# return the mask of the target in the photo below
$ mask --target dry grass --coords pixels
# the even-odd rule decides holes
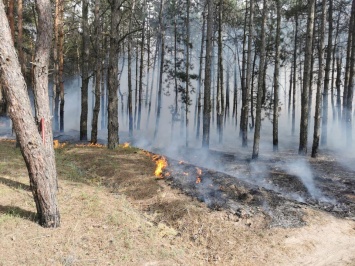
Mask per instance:
[[[297,229],[264,229],[263,220],[256,216],[249,219],[242,219],[222,211],[211,211],[203,204],[171,188],[163,180],[154,178],[155,163],[140,149],[120,147],[115,151],[94,147],[79,147],[68,145],[56,150],[56,155],[60,189],[58,194],[62,221],[62,226],[57,229],[44,229],[35,223],[35,207],[29,187],[26,169],[19,151],[13,148],[13,143],[0,141],[0,265],[210,265],[301,265],[300,260],[313,262],[311,265],[324,265],[338,263],[342,265],[352,265],[355,252],[355,227],[354,222],[335,219],[327,214],[306,210],[310,214],[307,219],[309,226]],[[336,251],[338,247],[347,252],[340,252],[341,256],[326,258],[327,252]],[[329,244],[329,239],[323,236],[333,237],[334,245]]]

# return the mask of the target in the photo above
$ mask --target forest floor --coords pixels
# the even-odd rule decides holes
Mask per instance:
[[[155,163],[150,153],[137,148],[120,146],[112,152],[103,147],[69,144],[56,149],[56,158],[59,183],[58,197],[61,215],[61,227],[56,229],[44,229],[36,223],[34,202],[29,187],[28,174],[19,149],[14,149],[14,141],[2,140],[0,144],[0,265],[313,265],[355,265],[355,224],[352,206],[346,205],[340,216],[332,210],[323,209],[307,200],[307,193],[303,192],[305,200],[304,204],[291,198],[281,200],[283,193],[273,194],[264,189],[259,190],[242,183],[224,184],[212,182],[214,177],[224,175],[227,180],[232,179],[226,174],[203,169],[211,178],[210,187],[217,186],[224,203],[234,200],[242,202],[236,209],[211,204],[204,193],[203,198],[186,189],[186,184],[198,188],[195,174],[191,174],[193,183],[178,183],[174,177],[193,170],[194,166],[169,160],[170,178],[165,171],[166,178],[154,177]],[[329,171],[333,168],[325,159],[312,162]],[[293,215],[285,216],[275,222],[272,218],[280,214],[277,210],[288,211]],[[340,172],[345,178],[354,177],[354,172]],[[354,191],[347,191],[349,201],[354,202]],[[275,176],[281,177],[280,166],[269,171],[277,171]],[[268,202],[268,212],[265,211],[265,198],[274,200]],[[188,169],[171,169],[175,165],[182,165]],[[201,173],[201,184],[209,180]],[[287,223],[287,219],[294,221],[296,216],[297,222]],[[289,182],[279,177],[278,182]],[[248,162],[242,161],[241,168]],[[351,215],[342,215],[347,211]],[[274,206],[275,201],[280,202]]]

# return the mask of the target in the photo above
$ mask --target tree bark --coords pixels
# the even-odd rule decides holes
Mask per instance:
[[[110,44],[109,53],[108,76],[108,149],[114,149],[118,146],[119,142],[118,129],[119,131],[118,116],[118,97],[117,92],[119,84],[118,83],[118,63],[119,59],[118,52],[119,31],[120,13],[120,1],[113,1],[111,4],[111,21]]]
[[[351,50],[350,57],[349,62],[350,60],[350,65],[348,85],[347,99],[346,114],[346,139],[347,147],[352,147],[352,111],[353,97],[355,82],[355,29],[354,31],[355,25],[355,0],[353,0],[352,3],[351,15],[348,42],[351,38],[351,46],[350,44]]]
[[[328,20],[329,22],[328,26],[329,30],[326,57],[325,75],[324,80],[323,101],[322,122],[322,128],[321,145],[326,145],[327,143],[328,111],[329,92],[330,76],[330,69],[332,53],[333,30],[332,6],[332,0],[329,0],[329,16]]]
[[[326,18],[325,14],[326,10],[326,0],[322,0],[322,12],[319,33],[318,56],[318,73],[317,88],[316,99],[315,114],[314,131],[313,138],[312,153],[311,155],[314,159],[318,154],[319,143],[320,137],[320,125],[322,109],[322,102],[321,104],[322,96],[322,86],[323,72],[324,44],[325,26]],[[327,82],[326,78],[324,82]],[[324,108],[323,111],[324,113]]]
[[[52,31],[51,10],[49,1],[37,0],[37,9],[40,23],[38,30],[36,50],[37,54],[36,59],[36,88],[37,94],[36,98],[43,100],[36,110],[37,114],[45,118],[47,129],[45,133],[45,140],[42,142],[37,126],[33,117],[30,102],[27,91],[26,85],[11,37],[11,33],[4,9],[4,3],[0,1],[0,46],[0,67],[1,79],[4,85],[4,90],[9,106],[9,114],[11,118],[29,174],[31,190],[35,201],[39,223],[45,227],[60,227],[60,217],[57,199],[57,181],[52,138],[48,93],[48,62]]]
[[[213,18],[212,14],[213,10],[213,0],[207,0],[207,21],[206,44],[206,50],[205,69],[204,92],[203,120],[202,148],[208,149],[210,140],[210,130],[211,108],[211,70],[212,48],[212,38]]]
[[[254,27],[253,28],[254,22],[254,0],[250,0],[249,18],[248,27],[248,44],[247,61],[247,65],[246,78],[244,92],[242,96],[242,106],[243,124],[241,125],[242,137],[242,146],[247,148],[248,119],[250,91],[250,86],[252,86],[251,82],[252,66],[251,67],[252,46]]]
[[[100,39],[101,41],[100,34],[101,27],[100,22],[100,0],[95,0],[95,12],[94,10],[95,20],[94,22],[95,26],[95,37],[96,35],[95,44],[96,55],[95,60],[95,86],[94,90],[95,100],[92,119],[91,144],[92,143],[97,143],[98,125],[98,121],[100,109],[101,93],[101,86],[100,88],[101,82],[101,46]]]
[[[263,0],[263,11],[262,16],[261,33],[260,42],[261,40],[260,55],[259,69],[258,82],[257,100],[256,109],[256,116],[254,136],[254,141],[253,148],[252,159],[257,159],[259,155],[259,144],[260,140],[261,122],[261,115],[262,103],[263,91],[264,81],[265,83],[263,72],[265,66],[266,52],[265,34],[266,20],[266,16],[268,8],[267,5],[268,4],[267,0]]]
[[[281,5],[280,0],[276,0],[277,10],[277,21],[276,32],[275,53],[275,59],[274,80],[274,98],[273,119],[273,149],[274,151],[278,151],[278,117],[279,89],[279,79],[280,57],[280,46],[281,24]]]
[[[64,132],[64,108],[65,104],[64,93],[64,81],[63,77],[64,65],[64,2],[63,0],[59,0],[59,5],[60,3],[59,10],[58,32],[58,46],[59,44],[58,50],[59,70],[58,74],[59,88],[60,105],[59,112],[59,116],[60,120],[59,124],[60,128],[60,132]]]
[[[301,109],[300,132],[299,155],[307,155],[308,130],[308,105],[309,97],[308,99],[309,87],[310,70],[312,49],[313,34],[313,30],[315,7],[315,0],[311,0],[308,5],[307,34],[305,52],[304,66],[303,81],[302,93],[301,98]]]
[[[160,120],[161,111],[162,103],[162,92],[164,68],[165,47],[165,27],[163,17],[164,4],[164,0],[160,0],[160,12],[159,16],[160,32],[160,38],[159,38],[161,43],[160,48],[160,67],[159,80],[157,100],[157,113],[155,127],[154,135],[154,139],[156,139],[158,133]]]
[[[188,147],[189,133],[189,117],[188,115],[189,111],[190,99],[189,84],[190,80],[189,78],[190,58],[190,0],[187,0],[186,15],[186,21],[185,25],[186,31],[186,67],[186,74],[185,92],[186,96],[185,113],[185,138],[186,138],[185,142],[185,146]]]
[[[82,63],[82,75],[81,98],[81,105],[80,128],[80,140],[88,140],[87,133],[88,108],[88,95],[89,73],[89,39],[88,16],[88,4],[89,6],[88,0],[82,0],[82,50],[81,54],[82,58],[81,57]]]

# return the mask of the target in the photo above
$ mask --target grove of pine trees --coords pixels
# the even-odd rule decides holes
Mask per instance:
[[[299,136],[299,154],[307,156],[309,143],[313,142],[311,156],[316,158],[320,146],[327,147],[331,128],[336,127],[341,139],[345,139],[348,147],[352,145],[353,127],[353,94],[355,79],[355,0],[329,0],[295,1],[277,0],[249,1],[214,0],[198,1],[162,0],[92,0],[54,1],[46,15],[53,18],[53,24],[43,21],[42,10],[37,7],[37,12],[33,12],[39,1],[23,0],[2,0],[11,35],[6,37],[15,44],[20,67],[27,85],[34,93],[36,118],[45,117],[49,128],[52,122],[54,131],[65,131],[66,103],[70,94],[66,85],[67,80],[80,79],[75,89],[80,93],[80,101],[75,102],[80,112],[80,123],[76,126],[80,133],[80,140],[98,141],[98,130],[107,130],[107,142],[110,149],[116,148],[119,142],[119,133],[124,123],[131,137],[153,128],[152,140],[159,139],[159,135],[171,130],[171,139],[182,138],[186,146],[193,142],[205,148],[210,148],[211,137],[216,136],[218,144],[225,142],[225,136],[241,140],[240,148],[250,146],[253,139],[252,159],[258,158],[260,142],[266,134],[263,125],[272,124],[270,145],[276,153],[282,138],[280,128],[289,135]],[[13,119],[11,108],[12,101],[3,96],[12,90],[2,73],[1,116],[8,112]],[[42,104],[48,96],[48,86],[51,90],[51,107]],[[38,45],[38,40],[43,39],[50,49]],[[50,27],[49,33],[41,34],[41,27]],[[43,62],[48,56],[49,60],[48,74]],[[47,135],[46,142],[52,142],[52,136]],[[13,120],[15,128],[22,127]],[[282,113],[286,119],[280,121]],[[52,158],[49,163],[54,167]]]

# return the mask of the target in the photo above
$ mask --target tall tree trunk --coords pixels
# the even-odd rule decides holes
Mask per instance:
[[[295,36],[294,43],[293,62],[293,82],[292,101],[292,127],[291,131],[293,136],[295,133],[295,122],[296,104],[296,98],[297,78],[297,52],[298,46],[297,48],[298,36],[298,25],[299,23],[298,18],[298,14],[296,14],[295,21]]]
[[[59,19],[59,10],[60,6],[59,1],[61,0],[56,0],[55,3],[54,29],[54,35],[53,56],[54,65],[53,78],[53,99],[52,104],[54,124],[54,130],[57,131],[59,130],[59,62],[58,57],[59,51],[58,53],[59,43],[59,33],[58,29]]]
[[[326,0],[322,0],[322,10],[319,33],[318,54],[318,74],[317,87],[316,100],[315,115],[314,130],[313,139],[312,152],[311,156],[314,158],[317,157],[318,153],[320,134],[320,126],[322,107],[322,102],[321,104],[322,96],[322,89],[323,71],[324,45],[325,26],[326,18],[325,14],[326,12]],[[325,78],[324,82],[328,81]]]
[[[321,145],[326,145],[327,143],[328,111],[329,92],[330,76],[330,67],[332,54],[333,28],[332,7],[332,0],[329,0],[329,16],[328,20],[329,24],[328,29],[329,27],[328,40],[326,56],[325,76],[324,80],[323,101],[322,122],[322,130]]]
[[[347,107],[348,103],[347,103],[349,87],[349,78],[351,65],[351,61],[352,41],[352,31],[354,31],[355,25],[354,17],[352,15],[350,18],[349,24],[349,28],[346,53],[345,72],[344,82],[343,103],[343,121],[345,126],[347,122]],[[353,4],[354,6],[354,2],[353,0]]]
[[[311,0],[308,7],[307,32],[306,44],[305,51],[304,68],[303,79],[303,85],[301,99],[301,110],[300,131],[299,155],[307,155],[308,129],[308,100],[310,71],[311,59],[312,50],[313,32],[313,28],[315,8],[315,0]]]
[[[245,86],[244,90],[245,90],[242,96],[243,121],[243,123],[241,127],[242,135],[242,145],[243,147],[247,147],[247,139],[248,125],[249,99],[250,86],[252,86],[251,81],[250,83],[251,77],[251,63],[252,49],[252,45],[254,30],[254,26],[253,28],[254,22],[254,0],[250,0],[249,18],[248,27],[248,34],[249,32],[248,41],[247,68]]]
[[[189,115],[188,117],[190,101],[189,83],[190,79],[189,78],[190,58],[190,7],[190,0],[187,0],[186,15],[186,26],[185,24],[186,30],[186,75],[185,92],[186,96],[185,102],[186,100],[185,107],[185,118],[186,116],[185,123],[185,127],[186,147],[188,147],[189,131]]]
[[[274,80],[274,98],[273,119],[273,149],[274,151],[278,151],[278,117],[279,89],[279,79],[280,57],[280,46],[281,24],[281,5],[280,0],[276,0],[277,10],[277,21],[276,32],[275,53],[275,59]]]
[[[43,117],[45,122],[46,130],[44,133],[45,139],[41,140],[32,112],[25,81],[21,72],[21,69],[11,37],[11,33],[4,9],[4,4],[0,0],[0,44],[0,67],[1,79],[4,85],[4,90],[9,106],[9,114],[11,118],[29,174],[31,190],[35,201],[39,223],[45,227],[60,227],[60,217],[57,199],[57,177],[54,156],[48,94],[48,64],[51,41],[52,26],[51,13],[51,7],[49,1],[41,0],[37,0],[37,6],[38,17],[40,22],[37,34],[36,57],[34,62],[37,66],[35,69],[36,77],[35,81],[36,101],[42,105],[36,108],[37,117]]]
[[[350,44],[351,50],[350,57],[349,62],[350,60],[350,67],[348,85],[347,99],[346,114],[346,142],[348,147],[352,147],[352,113],[353,95],[355,83],[355,48],[355,29],[354,31],[355,25],[355,0],[353,0],[352,3],[351,15],[348,41],[351,40],[351,46]]]
[[[88,108],[88,94],[89,72],[89,39],[88,16],[88,7],[89,5],[88,0],[82,0],[82,50],[81,57],[82,63],[82,69],[81,104],[80,128],[80,140],[88,140],[87,133]]]
[[[263,87],[265,82],[263,72],[265,66],[266,54],[265,32],[266,24],[266,16],[268,8],[267,5],[268,4],[267,0],[263,0],[263,11],[262,16],[261,33],[260,56],[259,69],[258,82],[258,87],[257,96],[255,129],[254,136],[254,140],[252,158],[257,159],[259,155],[260,129],[261,131],[261,116]]]
[[[224,108],[223,79],[224,81],[223,74],[223,53],[222,32],[222,13],[223,1],[221,0],[219,1],[218,12],[218,69],[217,90],[217,127],[219,138],[219,143],[222,143],[223,137],[223,120]]]
[[[95,8],[94,12],[95,18],[94,22],[95,28],[95,37],[96,35],[95,44],[96,55],[95,62],[95,86],[94,90],[95,100],[93,111],[92,122],[91,143],[97,143],[98,125],[98,121],[100,109],[101,93],[101,59],[102,61],[101,54],[101,41],[100,34],[101,30],[100,19],[100,0],[95,0]]]
[[[246,52],[247,38],[247,27],[248,9],[246,8],[244,16],[243,38],[242,47],[242,57],[241,78],[241,82],[242,102],[241,112],[240,123],[240,127],[239,136],[243,137],[243,128],[245,115],[244,114],[245,109],[244,106],[245,101],[246,97],[245,92],[246,94],[246,75],[247,61],[246,56],[247,50]],[[238,45],[236,40],[235,43],[236,42],[235,47],[236,45],[236,55],[238,52]],[[235,101],[235,105],[236,103],[236,97],[234,97]],[[235,55],[235,59],[236,61],[236,57]],[[235,114],[237,113],[235,110]]]
[[[128,108],[129,128],[129,137],[133,137],[133,109],[132,80],[132,39],[131,35],[129,36],[128,37],[127,51],[128,61],[128,73],[127,71],[128,79]],[[129,31],[131,31],[132,27],[132,14],[135,9],[135,0],[133,0],[132,6],[130,10],[131,16],[130,15],[129,27]]]
[[[200,135],[201,110],[202,108],[201,100],[202,96],[202,88],[201,90],[202,84],[202,79],[203,59],[203,54],[205,39],[205,26],[206,22],[205,11],[204,9],[202,16],[203,20],[202,28],[201,43],[200,54],[199,73],[198,79],[197,102],[196,101],[197,109],[197,116],[196,135],[196,139],[199,139]]]
[[[140,130],[141,118],[142,109],[143,93],[143,79],[144,59],[144,53],[145,33],[145,28],[146,30],[145,23],[145,18],[144,16],[143,21],[142,31],[141,33],[142,35],[140,49],[140,56],[139,75],[139,93],[138,98],[139,96],[138,103],[138,115],[137,126],[137,130]],[[144,3],[144,10],[146,5]]]
[[[212,42],[213,14],[213,0],[207,0],[207,21],[206,44],[206,48],[205,69],[204,92],[204,98],[203,119],[203,123],[202,146],[203,148],[208,149],[210,140],[210,130],[211,108],[211,70],[212,48]]]
[[[59,87],[60,95],[59,93],[60,101],[60,108],[59,114],[60,120],[59,124],[60,128],[60,132],[64,132],[64,107],[65,103],[64,96],[64,81],[63,77],[64,65],[64,16],[64,2],[63,0],[59,0],[60,7],[59,10],[58,34],[59,41],[58,44],[59,45],[58,50],[59,69],[58,75]]]
[[[119,128],[118,119],[118,97],[117,92],[119,84],[118,83],[118,64],[119,58],[118,54],[119,42],[119,34],[120,12],[120,8],[121,6],[120,1],[113,1],[111,4],[111,22],[110,43],[109,54],[108,77],[108,149],[115,149],[118,145],[119,141],[118,132]]]
[[[160,38],[159,38],[161,43],[160,50],[160,67],[159,80],[157,100],[157,112],[155,128],[154,135],[154,139],[156,139],[158,133],[160,120],[161,111],[162,103],[163,78],[164,68],[165,48],[165,27],[163,19],[164,1],[165,0],[161,0],[160,3],[159,26],[160,24]]]
[[[336,81],[337,99],[337,106],[338,118],[338,122],[341,122],[341,81],[342,83],[341,79],[342,63],[342,57],[338,55],[336,59],[337,63]]]

